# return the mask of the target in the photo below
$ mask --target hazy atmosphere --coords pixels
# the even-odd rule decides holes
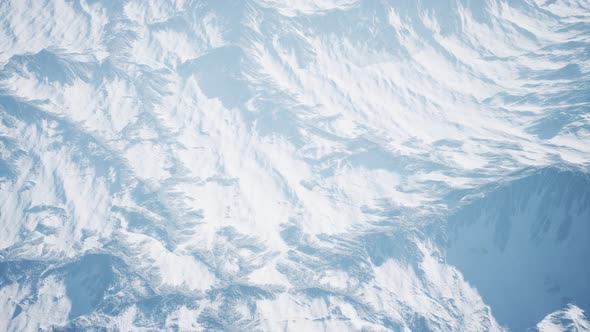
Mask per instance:
[[[583,0],[0,0],[0,331],[552,331],[590,331],[590,25],[590,2]]]

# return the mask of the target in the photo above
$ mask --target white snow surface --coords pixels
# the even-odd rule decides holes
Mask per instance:
[[[576,331],[590,331],[590,323],[586,317],[584,311],[575,305],[568,305],[567,307],[547,315],[537,326],[538,332]]]
[[[584,0],[362,0],[229,0],[225,1],[168,0],[8,0],[0,2],[0,309],[0,331],[74,330],[343,331],[497,331],[536,328],[541,331],[582,331],[590,328],[582,312],[590,310],[590,139],[590,3]]]

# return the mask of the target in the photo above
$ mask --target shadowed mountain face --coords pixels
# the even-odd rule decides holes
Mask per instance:
[[[545,169],[539,172],[490,190],[484,198],[475,199],[449,218],[450,235],[448,261],[459,268],[468,282],[478,289],[484,301],[490,305],[499,322],[522,331],[534,325],[550,312],[555,311],[571,302],[586,311],[590,309],[590,268],[586,262],[590,254],[590,179],[586,174],[552,169]]]
[[[588,326],[584,311],[590,309],[590,180],[590,4],[581,0],[390,1],[322,0],[172,1],[9,0],[0,3],[0,307],[0,330],[160,330],[261,331],[276,330],[455,331],[546,330]]]

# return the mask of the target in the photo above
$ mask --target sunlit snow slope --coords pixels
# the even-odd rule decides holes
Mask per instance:
[[[0,331],[74,330],[341,331],[488,331],[537,329],[541,331],[587,330],[590,301],[590,5],[587,0],[124,0],[0,0]]]

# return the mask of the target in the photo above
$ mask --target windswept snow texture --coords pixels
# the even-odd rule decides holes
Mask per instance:
[[[590,331],[590,322],[585,318],[582,310],[578,307],[574,305],[570,305],[560,310],[552,313],[543,319],[543,321],[538,324],[535,331],[544,332],[570,331],[574,332],[581,331]]]
[[[311,331],[577,331],[587,330],[590,305],[590,1],[578,0],[5,0],[0,1],[0,331],[76,330]]]

